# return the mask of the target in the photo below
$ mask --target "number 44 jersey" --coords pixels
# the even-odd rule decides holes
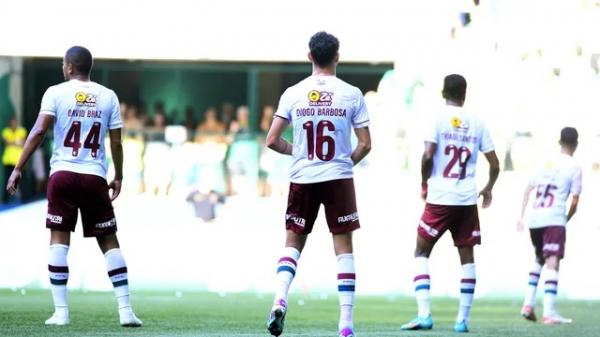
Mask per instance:
[[[369,118],[363,95],[359,89],[345,82],[334,76],[317,76],[313,75],[286,90],[280,100],[276,116],[287,119],[293,126],[293,162],[291,167],[290,178],[291,182],[301,184],[315,183],[340,179],[352,178],[353,171],[351,135],[353,128],[363,128],[369,126]]]
[[[532,210],[529,217],[529,228],[537,228],[549,226],[563,226],[567,224],[566,211],[567,201],[570,194],[577,195],[581,195],[582,185],[582,170],[580,166],[573,157],[561,153],[555,157],[535,173],[530,181],[531,186],[535,192],[535,197]]]
[[[108,130],[123,128],[120,114],[118,98],[113,91],[99,84],[89,81],[71,80],[48,88],[42,99],[40,113],[55,116],[54,131],[54,147],[50,163],[51,169],[50,175],[58,171],[68,171],[77,173],[98,175],[106,180],[107,168],[105,144],[104,140]]]
[[[493,151],[494,146],[487,128],[479,118],[462,108],[446,105],[443,109],[427,127],[424,141],[436,143],[437,147],[433,160],[433,170],[428,182],[427,202],[431,204],[444,205],[477,205],[478,193],[475,178],[478,155],[479,151],[486,153]]]

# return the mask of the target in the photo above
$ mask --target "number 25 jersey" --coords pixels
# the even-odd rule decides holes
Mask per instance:
[[[537,228],[549,226],[565,226],[567,221],[566,212],[567,200],[570,194],[576,195],[580,195],[582,190],[582,170],[580,166],[573,157],[561,153],[548,162],[543,168],[538,170],[534,175],[530,181],[530,186],[534,188],[535,196],[532,210],[529,217],[529,228]]]
[[[444,205],[477,205],[478,194],[475,177],[478,152],[488,153],[494,150],[494,146],[486,126],[479,118],[462,108],[451,106],[445,106],[443,110],[436,116],[432,124],[428,125],[429,130],[425,134],[425,141],[436,143],[437,147],[433,160],[433,170],[428,182],[427,202],[431,204]]]
[[[89,81],[71,80],[48,88],[42,99],[40,113],[54,116],[54,144],[52,156],[50,162],[51,174],[58,171],[68,171],[79,173],[96,175],[106,179],[107,169],[107,163],[105,145],[105,137],[108,130],[122,128],[118,97],[113,91],[99,84]]]
[[[359,89],[334,76],[317,76],[313,75],[293,86],[288,88],[281,97],[276,115],[286,119],[293,125],[293,162],[291,166],[290,179],[293,183],[305,184],[349,178],[353,176],[351,155],[353,151],[351,140],[352,128],[363,128],[369,126],[369,118],[363,95]]]

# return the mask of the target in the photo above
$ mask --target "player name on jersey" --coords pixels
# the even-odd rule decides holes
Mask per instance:
[[[100,110],[94,110],[74,109],[69,109],[67,112],[67,116],[70,117],[78,117],[97,118],[102,118],[102,111]]]
[[[296,111],[296,117],[315,116],[321,116],[342,117],[346,117],[346,108],[316,108],[318,109],[312,108],[297,108]]]

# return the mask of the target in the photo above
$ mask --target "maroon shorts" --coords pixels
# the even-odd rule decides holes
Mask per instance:
[[[535,249],[536,256],[546,258],[552,256],[557,256],[562,259],[564,255],[566,239],[566,228],[563,226],[547,226],[549,227],[536,228],[530,229],[530,235],[532,243]]]
[[[418,227],[418,235],[429,241],[435,242],[443,235],[446,230],[450,230],[456,247],[469,246],[477,245],[481,243],[480,228],[477,205],[460,206],[436,205],[427,203]]]
[[[74,232],[76,226],[79,209],[81,212],[84,237],[95,237],[115,233],[117,229],[115,216],[109,195],[109,188],[105,179],[95,175],[77,173],[66,171],[58,171],[50,176],[47,189],[48,211],[46,222],[46,227],[53,230]]]
[[[360,227],[357,209],[353,179],[350,178],[310,184],[301,184],[291,183],[289,190],[288,205],[286,213],[286,229],[291,230],[298,234],[309,234],[312,230],[315,221],[321,204],[324,205],[326,218],[329,229],[332,234],[341,234],[348,233],[357,229]]]

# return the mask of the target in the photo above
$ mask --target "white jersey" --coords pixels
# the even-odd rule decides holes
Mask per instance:
[[[580,195],[582,188],[582,170],[580,165],[570,156],[564,154],[560,154],[547,163],[545,167],[537,172],[533,177],[530,182],[531,187],[533,187],[536,194],[529,220],[529,228],[537,228],[549,226],[565,226],[567,221],[566,214],[566,208],[567,200],[570,194],[576,195]]]
[[[290,174],[290,180],[295,183],[307,184],[353,177],[353,163],[351,157],[353,150],[351,143],[351,135],[353,128],[363,128],[369,126],[369,118],[363,95],[359,89],[345,82],[334,76],[311,76],[287,89],[281,97],[276,115],[288,120],[293,125],[293,161]]]
[[[436,143],[437,147],[433,160],[433,170],[428,182],[427,202],[431,204],[444,205],[477,205],[478,194],[475,178],[476,174],[476,165],[479,151],[488,153],[494,150],[494,146],[486,126],[479,118],[460,107],[445,106],[443,110],[438,114],[426,133],[424,141]]]
[[[40,113],[55,116],[54,129],[54,147],[50,163],[51,169],[50,174],[59,171],[69,171],[79,173],[96,175],[106,179],[107,169],[107,163],[105,145],[105,137],[108,130],[122,128],[118,98],[113,91],[99,84],[89,81],[71,80],[48,88],[42,99]]]

